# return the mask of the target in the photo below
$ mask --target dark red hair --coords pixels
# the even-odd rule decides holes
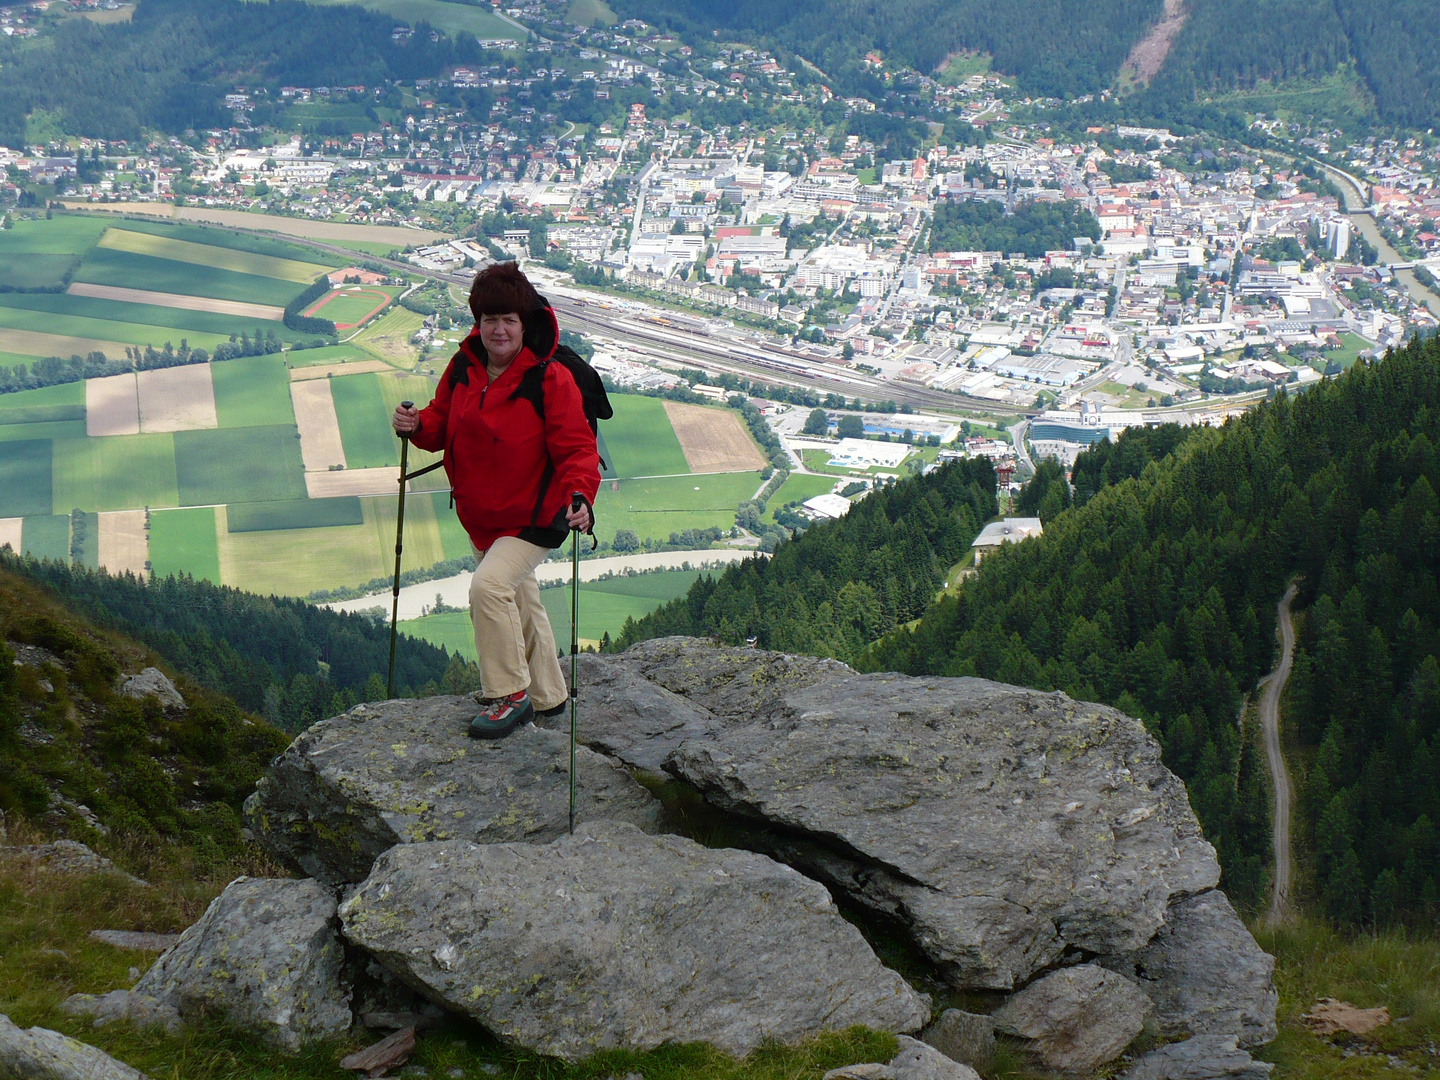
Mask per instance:
[[[469,296],[469,306],[477,323],[483,314],[496,315],[510,313],[519,314],[528,326],[531,316],[545,306],[543,299],[516,263],[507,261],[490,265],[479,272],[474,278]]]

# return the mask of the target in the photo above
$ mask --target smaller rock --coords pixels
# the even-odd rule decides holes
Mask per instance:
[[[181,935],[117,930],[92,930],[89,934],[90,938],[118,948],[135,951],[162,952],[174,945],[180,940]]]
[[[186,702],[173,683],[165,674],[155,667],[146,667],[141,672],[124,678],[119,688],[119,694],[138,700],[142,700],[147,697],[155,697],[166,711],[184,711],[187,707]]]
[[[889,1065],[876,1063],[866,1063],[846,1066],[830,1070],[823,1075],[822,1080],[896,1080],[896,1073]]]
[[[1390,1023],[1391,1019],[1387,1007],[1360,1009],[1348,1003],[1331,998],[1321,998],[1311,1010],[1302,1016],[1300,1022],[1316,1035],[1329,1035],[1343,1032],[1351,1034],[1364,1035]]]
[[[464,1069],[458,1066],[453,1066],[446,1070],[446,1075],[453,1080],[461,1080],[464,1076]]]
[[[979,1074],[969,1066],[955,1061],[927,1043],[901,1035],[898,1039],[900,1047],[899,1054],[888,1063],[896,1080],[980,1080]]]
[[[954,1061],[977,1068],[987,1064],[995,1049],[994,1022],[989,1015],[975,1014],[952,1008],[945,1011],[920,1033],[920,1039]]]
[[[1254,1061],[1248,1052],[1239,1048],[1237,1035],[1199,1035],[1182,1042],[1167,1045],[1142,1057],[1123,1075],[1122,1080],[1267,1080],[1274,1066],[1269,1063]]]
[[[1126,977],[1091,963],[1052,972],[1013,995],[993,1017],[998,1030],[1033,1040],[1031,1048],[1047,1069],[1088,1073],[1117,1057],[1141,1031],[1153,1007],[1146,995]]]
[[[121,1017],[142,1025],[162,1024],[173,1030],[181,1021],[212,1014],[292,1051],[311,1041],[344,1033],[351,1026],[350,989],[344,976],[345,956],[335,928],[336,900],[331,892],[313,881],[240,878],[231,883],[207,910],[129,991],[115,991],[100,997],[74,995],[64,1004],[67,1013],[94,1015],[97,1025]]]
[[[37,870],[49,872],[72,873],[110,873],[118,875],[137,885],[144,887],[147,883],[120,870],[107,858],[100,856],[84,844],[70,840],[59,840],[49,844],[6,846],[0,850],[0,860],[15,861],[29,859],[35,862]]]
[[[141,1072],[111,1057],[98,1049],[53,1031],[38,1027],[22,1030],[5,1016],[0,1014],[0,1076],[14,1077],[18,1080],[148,1080]]]

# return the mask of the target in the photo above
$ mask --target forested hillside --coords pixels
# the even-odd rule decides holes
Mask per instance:
[[[1166,762],[1186,780],[1207,835],[1219,849],[1232,895],[1251,904],[1260,897],[1268,853],[1267,798],[1253,733],[1236,727],[1242,701],[1275,660],[1275,605],[1291,579],[1299,582],[1300,640],[1285,710],[1299,748],[1297,841],[1317,899],[1334,918],[1350,921],[1433,923],[1440,911],[1440,660],[1440,497],[1440,341],[1431,338],[1294,398],[1283,396],[1219,430],[1201,428],[1156,460],[1177,432],[1129,433],[1116,445],[1083,455],[1076,468],[1079,505],[1050,517],[1043,538],[1007,547],[986,560],[963,590],[869,649],[860,664],[868,669],[983,676],[1112,703],[1143,719],[1163,744]]]
[[[28,40],[0,36],[0,145],[24,146],[25,117],[37,108],[64,113],[67,131],[94,138],[135,139],[143,126],[180,134],[185,128],[228,127],[233,119],[223,107],[223,96],[235,82],[307,85],[378,85],[389,79],[432,76],[457,63],[477,60],[481,53],[473,37],[431,39],[427,31],[402,42],[392,41],[393,17],[350,6],[316,7],[292,0],[248,4],[237,0],[140,0],[131,22],[99,25],[83,19],[67,20],[54,34]]]
[[[687,593],[637,622],[629,620],[613,647],[618,650],[640,640],[675,634],[717,637],[735,645],[753,636],[761,647],[853,660],[870,640],[919,616],[932,601],[946,571],[963,557],[983,523],[997,513],[995,472],[987,459],[949,463],[931,474],[880,489],[857,503],[844,518],[812,527],[798,540],[781,545],[770,560],[753,559],[730,567],[718,580],[702,576]]]
[[[866,51],[876,48],[895,63],[911,65],[927,73],[941,67],[948,54],[964,48],[992,53],[996,70],[1020,76],[1028,90],[1055,96],[1095,93],[1113,80],[1131,45],[1160,14],[1163,0],[1030,0],[1021,4],[992,0],[899,0],[885,5],[843,3],[838,0],[797,0],[783,5],[754,0],[623,0],[613,6],[620,14],[682,29],[730,28],[770,37],[783,47],[800,53],[848,87],[857,88],[864,82],[859,62]]]
[[[389,651],[389,624],[318,608],[296,599],[260,596],[186,577],[144,581],[55,562],[21,559],[6,550],[0,551],[0,570],[46,586],[69,607],[97,624],[142,641],[200,684],[234,699],[242,706],[293,732],[361,701],[383,699]],[[396,690],[402,697],[418,691],[460,693],[479,687],[477,669],[429,643],[401,635],[396,652]]]

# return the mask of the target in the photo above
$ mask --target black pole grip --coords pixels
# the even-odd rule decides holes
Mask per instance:
[[[405,400],[400,403],[402,408],[409,409],[414,408],[414,401]],[[409,435],[413,433],[397,432],[397,435],[403,440],[408,441]]]

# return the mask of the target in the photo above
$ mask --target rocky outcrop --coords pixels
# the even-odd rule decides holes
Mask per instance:
[[[1274,1065],[1253,1060],[1248,1052],[1239,1048],[1235,1035],[1201,1035],[1182,1042],[1169,1044],[1142,1057],[1123,1075],[1123,1080],[1268,1080]]]
[[[581,831],[548,844],[474,844],[463,841],[397,845],[377,860],[373,873],[340,908],[345,936],[433,999],[473,1017],[502,1039],[572,1061],[611,1047],[645,1050],[669,1041],[705,1041],[736,1055],[744,1054],[767,1039],[790,1041],[855,1024],[892,1031],[914,1031],[929,1018],[929,1000],[911,990],[899,975],[883,967],[855,928],[841,918],[825,888],[759,854],[735,850],[708,850],[684,838],[648,836],[627,823],[588,823]]]
[[[0,1076],[17,1080],[148,1080],[141,1072],[111,1057],[100,1050],[51,1030],[38,1027],[22,1030],[5,1016],[0,1014]]]
[[[952,1060],[977,1068],[987,1065],[995,1049],[994,1022],[990,1016],[952,1008],[946,1010],[920,1033],[920,1038]]]
[[[1272,980],[1274,960],[1259,947],[1222,892],[1211,890],[1175,902],[1167,912],[1165,924],[1144,947],[1123,957],[1104,957],[1101,963],[1134,979],[1155,1004],[1161,1033],[1170,1038],[1198,1035],[1235,1035],[1242,1046],[1258,1046],[1276,1038],[1275,1012],[1279,1000]]]
[[[909,927],[912,938],[959,985],[1010,990],[1057,961],[1068,947],[1104,955],[1143,948],[1164,922],[1171,901],[1214,887],[1220,874],[1213,850],[1203,838],[1181,782],[1160,763],[1159,747],[1138,722],[1110,708],[976,679],[925,679],[833,673],[793,689],[766,684],[747,696],[730,652],[691,645],[662,664],[623,657],[598,660],[644,676],[701,707],[724,706],[725,715],[704,738],[681,737],[664,762],[667,770],[696,786],[710,803],[781,829],[770,852]],[[634,724],[616,738],[601,730],[610,713],[590,712],[582,700],[582,736],[599,746],[632,739]],[[742,721],[739,708],[760,699],[766,708]],[[718,673],[706,676],[712,656]]]
[[[1087,1073],[1117,1058],[1142,1030],[1153,1006],[1143,992],[1128,979],[1097,965],[1087,964],[1050,973],[1009,998],[993,1018],[998,1030],[1032,1040],[1030,1048],[1045,1067],[1060,1071]]]
[[[569,814],[569,740],[559,733],[528,726],[497,742],[471,741],[464,732],[477,707],[471,698],[458,696],[364,705],[310,727],[271,765],[245,806],[247,824],[254,838],[280,861],[328,885],[363,881],[377,857],[396,844],[462,839],[478,843],[547,842],[567,831]],[[659,804],[617,764],[583,747],[579,755],[579,818],[625,820],[651,832],[657,828]]]
[[[187,705],[183,697],[170,679],[158,669],[153,667],[146,667],[136,674],[124,677],[118,688],[121,695],[138,700],[153,698],[167,711],[178,712],[186,710]]]
[[[99,855],[86,845],[72,840],[62,839],[51,843],[26,845],[0,846],[0,861],[25,861],[33,863],[36,869],[43,872],[82,874],[102,873],[116,875],[137,886],[148,887],[146,882],[121,870],[109,859]]]
[[[143,1025],[174,1025],[204,1015],[216,1015],[285,1049],[295,1050],[306,1043],[344,1033],[351,1026],[350,987],[343,946],[338,938],[334,893],[313,881],[240,878],[230,884],[207,910],[129,991],[117,991],[98,997],[75,995],[65,1003],[67,1012],[93,1016],[98,1024],[121,1018]]]

